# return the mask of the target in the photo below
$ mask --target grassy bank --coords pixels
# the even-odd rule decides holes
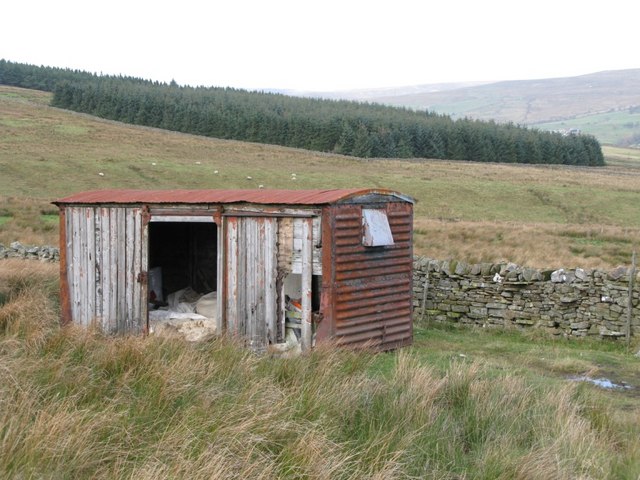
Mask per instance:
[[[629,363],[632,357],[614,345],[583,343],[582,357],[572,343],[547,345],[527,336],[436,328],[418,328],[415,348],[381,355],[323,348],[295,360],[258,357],[225,340],[193,346],[152,338],[109,338],[95,332],[57,326],[56,266],[32,262],[4,260],[0,273],[0,476],[31,478],[444,478],[635,478],[640,471],[638,403],[625,392],[599,392],[586,385],[567,381],[563,375],[600,364]],[[542,374],[545,356],[557,366]],[[622,368],[623,373],[638,372],[635,365]]]

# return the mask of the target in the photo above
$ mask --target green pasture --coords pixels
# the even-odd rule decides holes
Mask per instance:
[[[578,129],[583,133],[591,134],[598,138],[601,143],[612,145],[622,145],[626,143],[631,143],[640,144],[640,109],[635,109],[635,111],[627,110],[600,113],[554,122],[550,122],[535,124],[534,127],[543,130],[559,130]],[[634,136],[636,140],[631,140]]]

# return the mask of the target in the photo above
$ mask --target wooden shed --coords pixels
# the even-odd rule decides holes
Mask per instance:
[[[386,350],[412,343],[412,249],[413,199],[394,191],[375,189],[293,190],[259,190],[104,190],[79,193],[54,202],[60,210],[61,297],[63,322],[97,326],[109,333],[148,333],[150,317],[158,307],[166,309],[171,292],[191,291],[214,299],[215,310],[210,315],[218,332],[241,336],[256,349],[283,343],[295,333],[303,351],[328,338],[348,346],[366,346]]]

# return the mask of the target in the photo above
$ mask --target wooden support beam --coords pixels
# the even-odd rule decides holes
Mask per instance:
[[[302,280],[301,291],[302,295],[301,302],[302,309],[301,330],[301,345],[302,351],[308,351],[312,346],[312,280],[313,266],[312,262],[313,250],[313,227],[311,218],[305,218],[302,224],[303,228],[302,233]]]

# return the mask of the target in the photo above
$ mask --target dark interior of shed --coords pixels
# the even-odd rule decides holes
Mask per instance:
[[[190,286],[194,291],[203,294],[217,290],[217,227],[215,223],[177,222],[150,222],[149,227],[149,270],[160,267],[162,274],[162,284],[163,298],[167,298],[168,294]]]

